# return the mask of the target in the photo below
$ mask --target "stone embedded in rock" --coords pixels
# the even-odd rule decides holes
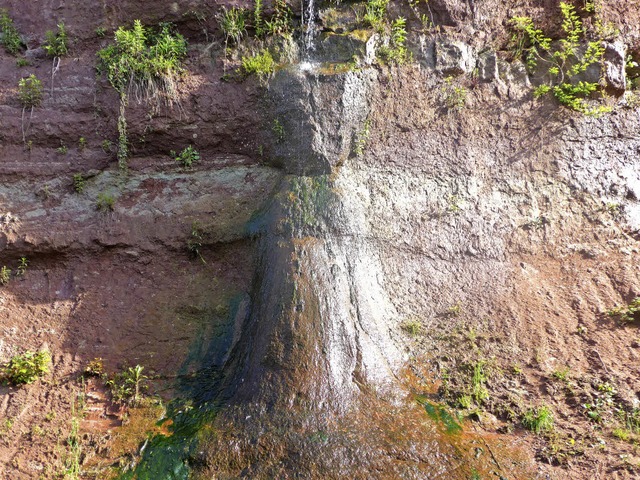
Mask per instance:
[[[447,74],[456,74],[471,73],[475,65],[474,54],[472,48],[468,45],[458,41],[451,41],[447,42],[436,42],[436,68],[439,72]]]
[[[616,41],[616,42],[605,44],[605,51],[603,57],[603,72],[609,89],[619,92],[624,92],[626,88],[626,45],[622,42]]]
[[[482,81],[487,82],[495,81],[498,77],[498,64],[497,57],[496,53],[492,51],[488,51],[481,54],[478,59],[478,76]]]

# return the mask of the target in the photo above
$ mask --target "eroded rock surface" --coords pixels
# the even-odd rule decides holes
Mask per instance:
[[[302,45],[288,53],[305,61],[282,64],[267,84],[234,76],[234,54],[227,55],[216,18],[223,4],[216,2],[141,2],[6,4],[26,38],[29,67],[17,67],[15,58],[0,52],[0,264],[15,268],[21,256],[29,259],[27,274],[0,288],[0,359],[46,346],[55,354],[50,381],[21,388],[0,386],[0,413],[9,420],[2,432],[0,475],[9,478],[53,478],[66,464],[54,448],[68,436],[78,391],[102,406],[108,394],[97,380],[84,386],[75,380],[92,358],[101,356],[109,373],[127,365],[144,364],[156,394],[170,403],[167,431],[147,421],[155,437],[122,447],[123,411],[103,406],[84,423],[87,475],[99,478],[111,461],[134,458],[140,468],[205,478],[470,478],[476,474],[523,478],[583,478],[599,464],[610,478],[622,471],[617,459],[626,454],[625,468],[634,473],[635,450],[609,434],[610,452],[600,450],[600,437],[579,405],[591,402],[614,384],[616,405],[631,412],[638,401],[633,327],[613,321],[603,313],[640,295],[640,119],[636,105],[595,119],[532,98],[530,72],[508,51],[508,18],[522,13],[558,30],[557,16],[545,2],[468,2],[433,0],[418,11],[439,28],[431,31],[409,6],[392,1],[389,14],[407,16],[412,60],[403,66],[376,63],[376,48],[392,45],[388,36],[362,30],[362,10],[322,5],[316,59]],[[175,110],[132,100],[126,110],[132,152],[127,173],[116,168],[118,95],[94,72],[96,51],[110,41],[95,35],[97,26],[112,29],[135,18],[151,23],[174,21],[190,42],[186,76],[180,82]],[[18,80],[31,72],[50,80],[51,60],[38,53],[45,30],[64,20],[73,39],[71,56],[63,58],[39,108],[24,112],[15,95]],[[620,94],[627,88],[624,48],[637,49],[637,9],[627,1],[604,7],[600,18],[620,25],[619,43],[609,43],[604,60],[609,86]],[[489,398],[474,397],[480,434],[456,434],[457,420],[433,406],[441,401],[461,410],[474,367]],[[545,403],[555,409],[558,443],[519,431],[522,413]],[[189,145],[199,149],[201,160],[187,169],[168,155]],[[572,367],[566,395],[557,377],[564,367]],[[562,464],[533,463],[534,453]],[[61,436],[41,435],[42,424]],[[104,209],[105,195],[114,201]]]

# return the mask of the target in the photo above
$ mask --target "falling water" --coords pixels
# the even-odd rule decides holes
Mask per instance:
[[[314,0],[307,0],[306,12],[304,6],[304,0],[303,1],[302,23],[303,25],[303,42],[306,56],[308,57],[310,53],[315,50],[315,46],[314,41],[318,31],[316,23],[316,14],[314,4]]]

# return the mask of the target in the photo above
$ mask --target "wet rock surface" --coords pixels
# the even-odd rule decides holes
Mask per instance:
[[[580,478],[604,464],[602,478],[625,478],[626,472],[612,457],[636,455],[628,444],[609,439],[612,452],[603,452],[590,420],[573,406],[587,402],[606,381],[616,385],[616,401],[633,406],[640,386],[634,374],[633,326],[616,324],[602,313],[615,304],[631,301],[640,291],[640,145],[638,108],[620,109],[602,118],[589,118],[531,98],[529,74],[521,61],[507,61],[499,43],[507,35],[500,22],[525,11],[544,22],[545,2],[462,2],[433,0],[425,14],[448,34],[422,33],[410,39],[416,62],[401,67],[376,64],[373,44],[388,42],[378,34],[353,34],[358,16],[347,9],[319,14],[327,32],[317,54],[331,64],[283,64],[265,86],[251,78],[241,82],[222,81],[229,72],[216,17],[222,3],[160,2],[151,7],[134,2],[8,5],[29,45],[27,69],[17,68],[15,58],[0,52],[0,264],[15,268],[22,255],[29,259],[27,274],[0,288],[0,360],[46,344],[55,355],[50,380],[22,388],[0,386],[0,414],[9,421],[1,428],[0,474],[12,478],[54,477],[66,464],[54,447],[68,437],[78,394],[87,394],[94,412],[80,426],[93,449],[102,468],[124,458],[154,479],[170,470],[199,478],[471,478],[476,474],[521,478]],[[108,42],[95,36],[96,26],[113,28],[136,17],[148,23],[174,21],[190,40],[188,72],[178,86],[180,101],[176,110],[130,101],[127,111],[132,154],[126,173],[118,170],[114,156],[118,96],[94,74],[95,52]],[[109,373],[132,364],[146,365],[156,395],[169,403],[165,427],[149,427],[153,439],[130,440],[129,454],[110,443],[127,423],[121,411],[106,405],[106,391],[98,381],[83,385],[75,380],[94,357],[102,357]],[[63,18],[74,38],[72,56],[64,58],[41,107],[26,116],[16,98],[16,82],[30,72],[49,79],[51,61],[36,54],[44,29],[53,27]],[[637,40],[636,10],[622,1],[601,14],[620,23],[622,44],[609,44],[604,63],[612,89],[625,90],[624,46]],[[461,422],[438,402],[459,402],[466,373],[479,365],[493,368],[481,414]],[[544,402],[557,412],[558,443],[522,432],[513,418]],[[466,98],[462,108],[446,108],[444,76],[457,75]],[[190,168],[180,167],[168,154],[189,145],[197,147],[202,159]],[[564,397],[553,374],[569,364],[576,378]],[[98,208],[104,194],[113,198],[113,208]],[[88,478],[101,478],[102,471],[86,468]],[[393,3],[392,14],[414,14]],[[75,174],[83,176],[83,190],[75,188]],[[535,464],[532,452],[552,460]],[[351,63],[353,51],[365,59]]]

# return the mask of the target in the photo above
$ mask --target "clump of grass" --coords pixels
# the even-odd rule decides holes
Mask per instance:
[[[630,440],[631,436],[631,432],[627,429],[618,427],[613,430],[612,433],[613,436],[625,442]]]
[[[413,337],[417,337],[422,331],[422,324],[417,320],[413,319],[411,320],[407,320],[401,324],[401,328],[408,334]]]
[[[56,150],[59,154],[64,155],[68,153],[68,148],[61,140],[60,146]]]
[[[96,208],[100,211],[105,212],[114,211],[115,200],[114,196],[105,192],[98,193],[98,196],[96,202]]]
[[[370,136],[371,124],[370,118],[364,122],[363,128],[357,133],[355,141],[354,152],[357,157],[362,157],[364,154],[366,146]]]
[[[449,316],[456,317],[460,315],[462,310],[461,307],[460,303],[456,303],[456,304],[450,306],[447,310],[447,315]]]
[[[163,23],[157,31],[144,27],[139,20],[135,20],[131,30],[119,26],[114,35],[114,43],[98,52],[99,62],[98,71],[104,73],[112,86],[120,95],[120,111],[117,124],[119,135],[117,153],[118,165],[124,173],[127,169],[127,161],[129,154],[125,110],[131,92],[139,101],[145,99],[154,100],[157,107],[162,99],[169,105],[173,105],[178,99],[176,83],[178,78],[184,71],[182,64],[187,52],[187,43],[183,36],[174,32],[171,24]]]
[[[373,28],[380,31],[384,29],[384,22],[387,11],[389,0],[368,0],[365,7],[364,22]]]
[[[286,37],[290,36],[293,28],[292,18],[293,14],[286,1],[287,0],[275,0],[273,4],[273,13],[270,19],[265,21],[265,31],[270,35]]]
[[[15,26],[13,21],[10,17],[7,9],[0,9],[0,42],[8,53],[12,55],[16,55],[24,48],[24,44],[16,27]]]
[[[223,6],[223,10],[220,16],[220,26],[225,36],[225,49],[230,39],[237,45],[246,33],[246,13],[245,9],[233,7],[230,10]]]
[[[174,32],[171,24],[161,24],[159,30],[154,30],[143,26],[140,20],[135,20],[131,30],[120,26],[114,34],[114,43],[98,52],[99,62],[98,70],[106,75],[109,82],[121,95],[128,96],[131,89],[138,99],[143,98],[156,98],[160,94],[171,104],[177,96],[176,80],[185,71],[181,63],[186,56],[187,43],[183,36]]]
[[[554,419],[553,414],[549,407],[543,405],[536,408],[527,410],[524,414],[522,420],[523,426],[529,430],[537,434],[550,431],[554,428]]]
[[[51,355],[47,350],[37,352],[27,351],[21,355],[17,355],[11,358],[7,365],[2,368],[2,376],[10,383],[14,385],[31,384],[39,377],[43,376],[49,372],[49,366],[51,362]]]
[[[268,78],[275,72],[276,63],[269,50],[265,49],[251,56],[246,56],[242,58],[242,64],[241,68],[243,73],[246,75],[250,75],[254,74],[257,75],[261,82],[265,83]]]

